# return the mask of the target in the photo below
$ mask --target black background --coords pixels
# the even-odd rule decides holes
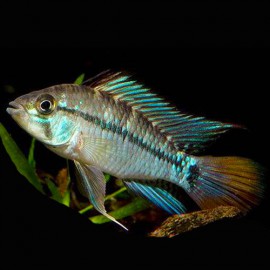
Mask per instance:
[[[254,4],[250,2],[238,5],[221,2],[218,6],[212,3],[186,3],[179,6],[175,2],[164,3],[152,1],[117,5],[107,2],[96,5],[79,2],[66,4],[58,2],[46,6],[43,2],[33,4],[27,1],[22,4],[1,6],[1,14],[1,120],[26,154],[31,140],[5,112],[8,102],[21,94],[55,84],[73,82],[76,77],[83,72],[90,77],[107,68],[128,70],[184,111],[214,119],[241,124],[247,127],[249,131],[233,131],[210,148],[206,153],[225,155],[242,155],[258,161],[265,167],[269,168],[269,135],[268,131],[269,115],[269,54],[269,9],[264,3]],[[181,267],[184,263],[221,265],[232,264],[259,264],[268,262],[269,224],[269,189],[266,189],[266,198],[259,207],[242,219],[216,223],[172,239],[149,239],[135,232],[128,234],[122,233],[112,224],[101,226],[93,225],[82,216],[39,194],[16,171],[5,151],[1,147],[1,236],[2,254],[9,262],[51,264],[56,260],[60,263],[85,262],[89,268],[94,261],[102,265],[114,265],[118,267],[127,267],[131,264],[175,264]],[[46,170],[54,174],[64,161],[37,144],[37,162]],[[15,93],[7,93],[5,85],[13,85]]]

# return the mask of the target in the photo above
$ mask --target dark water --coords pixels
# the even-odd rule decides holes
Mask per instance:
[[[26,154],[31,138],[17,126],[5,111],[9,101],[22,94],[55,84],[73,82],[78,75],[84,72],[90,77],[108,68],[128,70],[182,110],[214,119],[241,124],[247,127],[249,131],[234,131],[227,135],[209,149],[207,153],[226,155],[240,155],[254,159],[269,169],[269,134],[267,130],[269,119],[269,99],[266,95],[269,84],[269,68],[264,64],[269,63],[266,53],[258,49],[251,53],[244,48],[254,46],[265,47],[267,43],[263,36],[250,30],[251,38],[245,31],[241,32],[241,24],[235,15],[231,17],[234,22],[238,22],[236,29],[228,27],[224,22],[226,15],[211,18],[210,24],[197,14],[195,17],[203,20],[202,24],[198,23],[198,29],[191,26],[195,18],[186,16],[190,24],[186,32],[178,29],[176,22],[182,25],[176,12],[169,16],[165,11],[164,16],[153,15],[154,21],[143,28],[143,22],[149,22],[143,14],[138,25],[132,21],[132,28],[122,33],[118,32],[104,23],[88,33],[85,29],[78,35],[56,29],[48,40],[51,32],[33,31],[34,36],[30,35],[30,30],[26,28],[24,37],[20,32],[17,36],[7,35],[9,39],[1,49],[1,114],[1,121]],[[267,188],[266,198],[261,205],[247,216],[239,220],[213,224],[170,240],[164,239],[147,239],[139,233],[121,233],[117,227],[112,224],[101,226],[93,225],[82,216],[52,201],[36,192],[16,171],[1,146],[1,243],[4,248],[4,255],[10,255],[28,263],[32,261],[49,262],[52,258],[65,261],[74,260],[91,264],[91,260],[122,265],[121,260],[154,263],[178,264],[180,268],[182,263],[215,264],[257,264],[267,261],[267,251],[263,246],[269,242],[269,188]],[[45,170],[54,174],[60,167],[65,165],[65,161],[48,151],[42,145],[37,145],[37,160]],[[31,22],[31,16],[26,19],[26,25],[43,25],[41,21]],[[190,50],[189,47],[213,47],[206,50]],[[228,51],[218,50],[217,46],[231,47]],[[123,24],[119,16],[114,25],[119,26]],[[217,40],[210,36],[212,32],[217,34]],[[195,30],[195,35],[187,34]],[[265,181],[269,183],[268,175]]]

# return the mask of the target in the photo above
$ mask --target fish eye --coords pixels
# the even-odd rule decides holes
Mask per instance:
[[[37,104],[36,102],[37,108],[37,110],[42,114],[49,114],[53,112],[55,108],[55,100],[53,96],[47,94],[45,95],[41,95],[37,100]]]

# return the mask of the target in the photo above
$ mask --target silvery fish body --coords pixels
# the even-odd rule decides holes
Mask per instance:
[[[171,191],[171,185],[181,188],[203,209],[220,205],[234,205],[245,211],[258,202],[262,192],[259,166],[250,160],[238,157],[199,157],[195,155],[219,135],[236,125],[207,120],[202,117],[195,117],[181,113],[167,103],[162,99],[124,73],[105,72],[88,81],[84,85],[66,84],[54,86],[22,96],[9,104],[14,107],[6,109],[18,124],[33,136],[42,142],[51,150],[61,156],[73,160],[81,176],[81,182],[95,208],[103,214],[118,223],[114,218],[108,215],[104,207],[105,185],[104,172],[108,173],[122,179],[127,188],[142,197],[150,201],[171,214],[184,213],[186,209],[179,199],[175,197]]]

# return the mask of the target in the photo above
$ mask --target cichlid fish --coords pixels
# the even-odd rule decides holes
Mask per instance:
[[[81,183],[94,207],[102,214],[124,227],[106,212],[104,203],[106,184],[103,173],[108,173],[123,180],[126,187],[137,195],[146,199],[171,214],[180,214],[186,211],[184,204],[177,198],[171,190],[171,186],[177,186],[185,191],[195,202],[202,209],[212,208],[221,205],[229,205],[236,206],[244,212],[248,211],[251,207],[257,205],[262,197],[261,172],[259,165],[251,160],[240,157],[195,156],[221,134],[232,128],[237,128],[237,125],[208,120],[202,117],[196,117],[182,113],[123,72],[113,72],[107,71],[87,81],[81,86],[73,84],[63,84],[50,87],[24,95],[11,102],[7,111],[18,124],[31,135],[43,143],[52,151],[65,158],[73,160],[81,178]]]

